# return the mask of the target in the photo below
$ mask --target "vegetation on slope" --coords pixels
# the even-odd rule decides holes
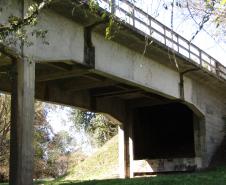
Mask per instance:
[[[103,179],[116,178],[118,174],[118,137],[116,136],[110,140],[102,147],[95,153],[82,162],[77,165],[69,167],[69,171],[68,175],[63,179],[67,180],[86,180],[99,179]]]
[[[114,176],[117,171],[118,159],[118,155],[117,148],[118,146],[117,141],[117,136],[115,136],[93,155],[77,165],[70,168],[70,172],[65,178],[56,180],[55,181],[37,182],[34,184],[51,185],[225,185],[226,181],[226,166],[221,167],[207,171],[190,173],[185,173],[162,175],[158,175],[155,177],[138,178],[130,179],[119,179],[97,180],[91,180],[93,179],[110,178],[114,178]],[[8,185],[6,184],[0,184],[3,185]]]

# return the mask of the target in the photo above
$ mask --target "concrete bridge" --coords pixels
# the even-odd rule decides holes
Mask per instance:
[[[120,159],[120,177],[132,177],[138,173],[193,170],[205,168],[209,165],[212,157],[224,138],[224,129],[226,77],[226,68],[206,53],[132,4],[125,0],[110,6],[107,1],[102,6],[115,15],[120,23],[120,29],[113,27],[114,37],[110,40],[105,39],[104,30],[107,24],[97,15],[89,11],[86,6],[75,6],[68,0],[61,0],[54,3],[47,9],[41,12],[37,29],[48,29],[47,39],[50,45],[45,45],[38,39],[30,37],[34,44],[29,47],[22,45],[21,50],[17,49],[17,52],[1,44],[0,71],[0,91],[12,92],[12,114],[11,137],[10,174],[10,185],[32,185],[33,162],[32,141],[32,126],[34,110],[33,106],[34,97],[39,100],[78,107],[92,111],[105,113],[119,122],[120,127],[119,131],[120,141],[119,153]],[[4,22],[10,14],[23,15],[30,2],[29,0],[4,0],[0,2],[3,12],[0,18],[0,22]]]

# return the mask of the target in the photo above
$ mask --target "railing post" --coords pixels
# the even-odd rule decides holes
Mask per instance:
[[[151,22],[152,22],[150,17],[148,18],[149,22],[149,33],[151,37],[152,33],[152,27],[151,24],[152,26]]]
[[[135,8],[133,4],[132,9],[132,17],[133,25],[135,28]]]
[[[149,27],[149,32],[150,36],[151,36],[162,43],[163,43],[169,48],[187,57],[187,54],[181,53],[179,52],[183,50],[184,50],[189,53],[188,54],[189,59],[199,64],[201,68],[208,69],[210,73],[211,72],[215,74],[216,74],[222,78],[226,78],[226,67],[223,67],[219,62],[219,67],[218,64],[216,60],[200,49],[195,45],[190,42],[178,34],[174,32],[173,31],[173,30],[165,26],[160,22],[158,21],[149,14],[138,7],[135,6],[135,4],[128,0],[118,0],[121,2],[125,4],[129,7],[129,10],[123,8],[120,4],[115,4],[119,2],[115,0],[104,0],[104,2],[108,2],[109,5],[110,3],[110,10],[112,15],[115,15],[117,10],[121,12],[122,10],[123,15],[129,16],[129,20],[133,19],[131,20],[133,21],[126,22],[138,30],[146,34],[147,34],[145,31],[138,27],[136,27],[136,23]],[[148,23],[147,23],[139,18],[139,14],[143,15],[148,17]],[[205,60],[207,55],[208,58],[209,56],[210,61],[215,61],[214,65]],[[157,27],[163,27],[163,31],[157,30],[159,29],[154,26],[157,25]],[[119,15],[117,15],[117,17],[123,19],[123,16]],[[156,39],[155,34],[159,36],[160,34],[161,38],[157,37]],[[182,44],[184,43],[188,44],[185,46]],[[164,37],[162,42],[162,36]],[[215,66],[213,66],[216,65],[216,69]],[[175,39],[173,38],[176,37]]]
[[[166,28],[164,26],[164,43],[166,46]]]
[[[202,53],[200,49],[197,51],[199,51],[199,55],[200,65],[202,68]]]
[[[210,71],[213,72],[214,72],[215,68],[213,70],[212,62],[210,61],[212,61],[210,56],[208,56],[210,65]]]
[[[189,54],[189,59],[191,59],[191,45],[188,41],[189,52],[188,50]]]
[[[115,0],[110,0],[110,4],[111,12],[112,15],[115,15],[116,9],[116,7]]]
[[[220,66],[219,68],[220,64],[220,63],[216,61],[215,60],[216,73],[217,76],[220,77]]]

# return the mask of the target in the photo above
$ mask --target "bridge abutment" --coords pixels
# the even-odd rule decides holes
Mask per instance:
[[[200,113],[198,114],[194,111],[184,104],[178,103],[168,103],[168,104],[149,106],[136,108],[128,111],[130,113],[126,119],[126,123],[125,123],[119,127],[119,160],[120,178],[127,177],[133,178],[136,175],[149,174],[158,172],[181,171],[192,171],[204,168],[205,166],[205,157],[206,153],[205,148],[205,125],[204,116]]]

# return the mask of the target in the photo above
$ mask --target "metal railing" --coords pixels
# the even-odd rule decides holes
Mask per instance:
[[[217,76],[218,78],[226,80],[226,67],[222,65],[222,64],[202,50],[163,24],[158,21],[150,15],[127,0],[117,0],[117,4],[115,0],[101,0],[101,7],[110,12],[124,22],[134,27],[137,31],[141,32],[152,39],[154,39],[162,44],[175,53],[175,54],[179,54],[186,58],[189,61],[194,63],[203,69]]]

